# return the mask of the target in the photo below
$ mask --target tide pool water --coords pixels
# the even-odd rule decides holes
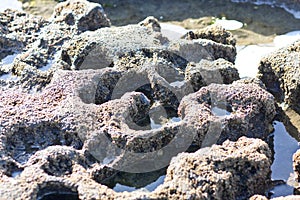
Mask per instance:
[[[295,138],[291,137],[285,128],[284,123],[276,121],[274,123],[275,132],[274,133],[274,149],[275,153],[274,157],[274,161],[271,167],[272,173],[272,180],[283,180],[287,182],[286,184],[278,185],[271,189],[271,196],[272,198],[276,197],[285,196],[293,194],[293,188],[290,182],[293,182],[294,175],[293,174],[293,166],[292,159],[293,155],[299,148],[298,142]]]

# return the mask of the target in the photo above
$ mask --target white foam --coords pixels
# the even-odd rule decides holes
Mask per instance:
[[[2,12],[9,8],[12,9],[13,9],[17,10],[22,11],[22,3],[16,0],[1,0],[0,8],[0,12]]]
[[[171,85],[169,86],[181,88],[185,83],[185,81],[176,81],[169,84]]]
[[[222,26],[224,29],[229,30],[235,30],[239,29],[243,27],[243,23],[236,20],[232,20],[220,19],[216,19],[215,24]]]

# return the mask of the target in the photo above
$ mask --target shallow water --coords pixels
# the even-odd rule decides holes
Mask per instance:
[[[161,176],[155,181],[145,186],[146,187],[138,188],[132,187],[124,185],[117,183],[115,187],[113,189],[114,191],[119,192],[123,192],[127,191],[128,192],[132,192],[137,190],[141,190],[151,192],[155,190],[158,186],[163,184],[165,177],[165,175],[164,175],[162,176]]]
[[[271,196],[273,198],[281,196],[285,196],[293,194],[294,188],[290,185],[293,180],[293,169],[292,165],[293,165],[292,159],[293,155],[299,148],[298,142],[295,138],[291,137],[285,128],[284,123],[276,121],[274,123],[275,132],[274,133],[274,149],[275,153],[274,157],[275,159],[271,167],[272,173],[272,180],[283,180],[289,183],[276,186],[270,190]]]

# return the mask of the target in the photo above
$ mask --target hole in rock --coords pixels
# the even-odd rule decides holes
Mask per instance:
[[[47,183],[49,184],[45,187],[39,190],[38,194],[37,195],[37,200],[79,200],[79,196],[77,192],[78,191],[73,191],[73,190],[65,186],[61,185],[61,183]]]
[[[38,125],[30,127],[19,127],[17,131],[7,136],[7,150],[10,154],[14,160],[21,164],[25,164],[32,155],[36,152],[40,150],[44,149],[49,146],[57,145],[61,145],[72,146],[76,149],[81,149],[83,144],[80,139],[75,136],[64,135],[60,127],[52,124],[46,123],[42,123]]]
[[[170,86],[174,87],[178,87],[178,88],[182,87],[185,83],[185,79],[184,70],[183,70],[179,68],[175,68],[171,66],[165,65],[163,66],[157,66],[156,69],[157,73],[167,81],[170,85]]]
[[[127,120],[126,122],[129,128],[133,129],[134,130],[148,130],[157,129],[162,127],[167,124],[180,122],[182,119],[178,116],[177,111],[177,110],[173,108],[168,106],[164,106],[164,105],[157,101],[155,101],[150,108],[150,109],[146,115],[138,120]]]
[[[151,172],[143,173],[137,173],[119,172],[113,177],[101,183],[113,189],[114,191],[119,192],[126,192],[124,191],[130,192],[138,190],[141,190],[150,192],[154,191],[157,187],[163,184],[166,174],[166,169],[168,168],[164,168],[159,170]]]
[[[18,167],[16,163],[11,161],[7,161],[7,163],[3,166],[5,170],[4,174],[5,172],[5,176],[6,175],[10,177],[15,178],[17,177],[22,173],[23,169],[23,168]]]
[[[214,102],[213,104],[212,102],[211,110],[212,114],[218,117],[223,117],[231,115],[231,114],[233,111],[231,105],[225,102]]]

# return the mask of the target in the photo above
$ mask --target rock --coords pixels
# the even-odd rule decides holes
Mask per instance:
[[[15,51],[20,51],[24,47],[33,42],[36,40],[41,30],[48,22],[44,19],[41,17],[28,14],[18,11],[8,9],[1,13],[0,12],[0,17],[1,31],[5,30],[4,35],[12,40],[20,41],[19,42],[23,44],[21,45],[16,47]]]
[[[172,41],[169,46],[168,49],[173,52],[184,58],[190,62],[194,62],[198,63],[199,62],[203,59],[211,60],[215,60],[219,58],[222,58],[229,61],[233,63],[235,61],[236,53],[236,49],[235,47],[231,45],[227,45],[220,43],[215,42],[211,40],[205,39],[203,39],[187,40],[182,39],[177,41]]]
[[[150,30],[144,26],[138,25],[129,25],[127,26],[119,27],[105,28],[92,32],[87,32],[75,37],[63,46],[62,53],[62,61],[63,61],[70,65],[70,69],[99,69],[111,66],[113,65],[113,61],[125,53],[138,50],[145,48],[153,48],[162,46],[166,42],[166,38],[162,37],[161,33],[157,32],[156,28],[154,27]]]
[[[23,52],[17,56],[12,64],[8,69],[1,66],[0,71],[8,76],[9,74],[18,75],[18,80],[7,82],[9,81],[2,81],[2,86],[9,87],[18,87],[28,92],[34,88],[38,91],[48,83],[56,69],[67,69],[64,65],[57,62],[60,58],[61,46],[67,41],[68,41],[75,36],[85,31],[95,30],[100,28],[109,26],[110,24],[109,20],[106,16],[100,4],[90,3],[84,0],[71,0],[57,5],[56,9],[51,20],[49,21],[45,21],[38,17],[36,17],[15,11],[7,11],[0,16],[1,23],[8,27],[9,35],[17,40],[22,42],[24,46],[20,45],[16,47],[14,40],[4,38],[4,42],[8,42],[8,51],[9,49],[9,45],[14,47],[14,52],[23,50]],[[0,43],[1,41],[1,33],[0,35]]]
[[[251,197],[250,200],[268,200],[268,198],[264,196],[260,195],[255,195]]]
[[[276,114],[275,102],[273,96],[256,84],[246,84],[238,82],[234,82],[233,84],[229,85],[211,84],[207,87],[203,87],[198,91],[184,97],[178,109],[180,115],[190,129],[196,136],[197,145],[204,146],[209,146],[216,143],[220,144],[227,139],[236,140],[242,136],[252,137],[266,139],[272,129],[272,122]]]
[[[215,145],[208,149],[201,149],[194,153],[183,153],[172,159],[164,183],[158,188],[152,192],[137,191],[129,193],[117,193],[103,185],[94,181],[96,171],[108,175],[112,175],[109,171],[93,162],[81,151],[65,146],[57,146],[49,147],[36,153],[29,160],[22,170],[13,178],[5,176],[1,176],[0,190],[3,198],[12,198],[14,199],[22,194],[22,199],[29,199],[45,197],[53,195],[64,198],[71,197],[76,197],[82,199],[90,199],[94,198],[109,199],[127,199],[150,198],[154,199],[163,198],[180,198],[184,197],[197,198],[214,198],[221,199],[228,198],[232,199],[248,197],[255,193],[263,193],[270,180],[271,153],[267,145],[259,139],[248,139],[244,137],[235,142],[226,141],[222,146]]]
[[[139,23],[139,25],[147,27],[149,27],[150,30],[155,30],[153,31],[161,32],[161,27],[157,19],[152,16],[150,16],[148,17]]]
[[[228,31],[225,30],[222,26],[216,25],[210,25],[212,26],[208,26],[202,29],[196,29],[198,30],[188,32],[187,34],[182,37],[182,38],[190,40],[197,39],[207,39],[220,43],[227,45],[231,45],[235,46],[236,42],[236,41],[232,33]]]
[[[275,96],[278,101],[287,103],[289,105],[298,112],[300,112],[299,104],[300,94],[299,82],[300,52],[300,40],[287,47],[282,48],[275,52],[270,54],[262,59],[260,63],[258,76],[266,86],[268,90]]]
[[[296,174],[296,179],[299,183],[300,181],[300,150],[298,150],[293,156],[293,168]]]
[[[163,185],[155,191],[160,194],[163,193],[169,199],[245,199],[254,194],[264,194],[264,191],[270,182],[271,152],[267,144],[258,139],[250,139],[243,137],[236,142],[225,141],[221,146],[214,145],[210,148],[201,149],[194,153],[180,153],[177,157],[173,158],[167,171],[167,175]]]
[[[81,0],[70,0],[57,6],[51,20],[45,21],[22,13],[9,11],[0,15],[0,41],[6,42],[7,50],[14,51],[19,43],[23,44],[16,49],[23,52],[14,59],[13,63],[0,67],[0,194],[5,199],[41,199],[45,198],[106,199],[159,199],[188,197],[193,198],[207,197],[200,190],[215,198],[223,197],[243,198],[263,191],[270,177],[270,153],[265,143],[258,140],[239,137],[244,136],[265,139],[269,132],[275,113],[274,98],[253,80],[233,82],[239,79],[239,74],[232,63],[236,53],[233,41],[226,31],[217,28],[203,33],[202,39],[170,41],[162,36],[158,20],[150,16],[137,25],[130,25],[122,27],[108,27],[110,23],[100,5]],[[161,176],[173,157],[164,182],[161,187],[152,192],[141,190],[130,193],[117,193],[103,184],[112,186],[117,182],[127,183],[131,186],[141,187]],[[179,153],[220,143],[210,148],[209,152],[202,154],[205,148],[194,153]],[[174,188],[173,185],[186,183],[186,187]],[[16,22],[23,20],[29,23],[17,26]],[[202,175],[208,175],[208,180],[201,180]],[[187,177],[188,172],[193,172],[193,177]],[[238,142],[223,142],[228,139]],[[29,29],[34,33],[30,37]],[[145,180],[136,180],[139,176]]]
[[[186,69],[185,73],[185,78],[192,86],[194,90],[194,91],[198,91],[200,88],[208,85],[212,83],[227,84],[229,84],[239,79],[239,76],[238,71],[231,62],[229,62],[223,59],[218,59],[214,61],[211,61],[203,59],[199,63],[195,64],[196,63],[190,63]]]
[[[93,31],[103,27],[109,27],[110,25],[110,21],[107,17],[101,5],[95,3],[91,3],[85,0],[69,0],[67,1],[59,4],[55,7],[54,12],[52,18],[53,21],[57,23],[62,22],[66,23],[68,25],[74,25],[81,31],[89,31],[87,30]]]

